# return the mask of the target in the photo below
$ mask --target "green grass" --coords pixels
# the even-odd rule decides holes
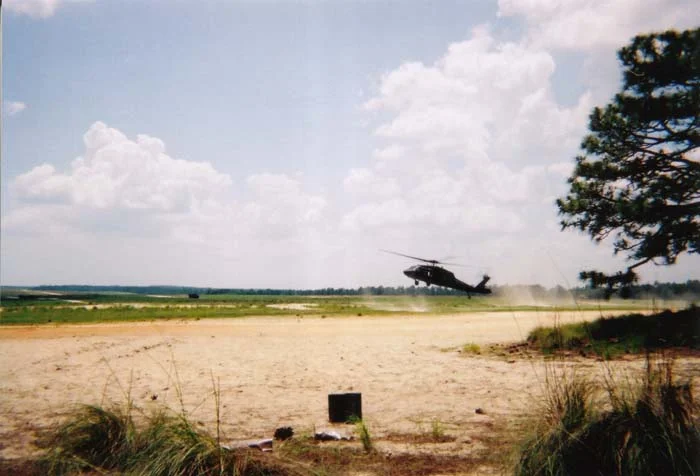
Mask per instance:
[[[445,433],[444,428],[441,422],[437,419],[433,419],[431,422],[431,438],[437,442],[442,441],[445,437]]]
[[[0,325],[62,323],[115,322],[147,321],[169,319],[233,318],[249,316],[328,316],[389,315],[419,315],[423,313],[442,314],[473,312],[506,312],[529,311],[546,312],[572,310],[599,309],[597,304],[574,308],[558,308],[530,306],[514,306],[500,298],[476,297],[469,299],[457,296],[329,296],[259,295],[201,295],[200,299],[189,299],[185,296],[156,297],[136,294],[66,293],[49,296],[43,294],[35,299],[3,299],[0,303]],[[627,309],[634,309],[649,304],[644,302],[626,301]],[[301,305],[303,309],[283,309],[278,306]],[[616,309],[616,305],[609,305],[605,309]]]
[[[478,344],[474,343],[467,343],[462,346],[462,353],[468,354],[479,355],[481,354],[481,348]]]
[[[349,421],[351,423],[355,425],[355,429],[362,444],[364,451],[367,453],[374,451],[374,446],[371,434],[368,427],[363,419],[359,418],[355,416],[352,416]]]
[[[51,449],[44,457],[43,464],[47,474],[69,474],[86,469],[102,469],[111,470],[126,467],[135,443],[136,435],[131,417],[130,410],[121,408],[106,409],[98,406],[87,405],[77,408],[72,417],[58,428],[50,443]]]
[[[88,301],[79,304],[60,301],[3,301],[0,316],[0,325],[23,324],[108,322],[129,321],[147,321],[161,319],[232,318],[248,316],[271,316],[275,315],[302,316],[324,316],[370,314],[385,314],[386,311],[376,310],[365,304],[361,299],[335,298],[322,299],[267,296],[236,296],[230,299],[223,299],[220,295],[213,299],[202,299],[196,300],[151,298],[132,301],[130,296],[117,300],[112,295],[109,299]],[[285,309],[274,306],[283,306],[289,304],[299,304],[308,306],[303,309]]]
[[[295,436],[287,440],[274,442],[274,452],[268,453],[245,449],[228,449],[220,445],[218,435],[212,435],[203,431],[186,417],[186,412],[176,413],[160,408],[147,416],[136,413],[141,418],[133,418],[133,406],[105,408],[91,405],[77,407],[55,431],[49,440],[45,453],[38,463],[27,462],[27,474],[55,475],[72,474],[116,474],[164,476],[168,475],[305,476],[337,475],[367,473],[394,476],[406,476],[440,474],[462,474],[488,462],[487,448],[472,455],[436,455],[423,452],[418,454],[381,452],[376,448],[366,424],[360,419],[354,421],[359,442],[317,442],[310,436]],[[443,435],[441,423],[434,421],[431,441],[453,441]]]
[[[551,353],[562,350],[578,350],[582,352],[591,352],[609,358],[624,353],[636,353],[646,350],[653,350],[674,347],[685,347],[693,349],[700,349],[700,308],[693,306],[676,312],[666,311],[650,315],[634,314],[611,318],[602,318],[592,322],[586,322],[550,327],[539,327],[530,332],[527,339],[528,343],[546,353]]]
[[[131,411],[119,408],[107,409],[98,406],[86,405],[78,407],[58,429],[50,440],[47,451],[40,461],[39,466],[44,474],[51,475],[74,474],[90,471],[94,474],[122,474],[164,476],[169,475],[234,475],[241,476],[288,475],[303,474],[296,464],[277,459],[263,458],[262,454],[246,449],[228,449],[219,445],[216,437],[194,427],[184,415],[171,413],[164,410],[158,411],[146,418],[139,428],[134,422]]]
[[[593,390],[591,383],[576,377],[548,380],[546,396],[546,404],[540,420],[534,423],[535,430],[521,442],[514,470],[515,475],[540,476],[606,474],[642,475],[655,474],[694,475],[700,466],[700,429],[698,425],[698,406],[693,400],[691,382],[677,383],[673,376],[673,362],[667,359],[653,364],[648,357],[646,374],[630,392],[621,391],[625,386],[608,381],[606,400],[598,401],[592,398]]]
[[[410,453],[402,451],[386,452],[379,450],[367,451],[352,444],[318,443],[311,438],[295,437],[282,443],[274,451],[286,458],[303,463],[309,476],[373,475],[392,476],[426,476],[440,474],[473,474],[475,469],[481,467],[489,462],[490,454],[488,450],[479,451],[470,456],[455,454],[436,454],[429,452]]]

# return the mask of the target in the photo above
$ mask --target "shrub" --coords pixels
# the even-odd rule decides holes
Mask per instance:
[[[438,419],[433,419],[431,423],[431,436],[434,441],[441,441],[445,438],[445,434],[443,426]]]
[[[466,343],[468,344],[464,344],[462,348],[462,352],[466,354],[471,354],[480,355],[481,353],[481,349],[479,345],[475,343]]]
[[[70,419],[58,427],[49,444],[50,449],[41,461],[49,474],[65,474],[87,469],[101,468],[106,469],[116,469],[124,467],[133,447],[135,432],[129,406],[122,408],[116,407],[109,409],[91,405],[84,405],[77,408]]]
[[[515,471],[517,475],[569,475],[614,474],[637,475],[658,474],[695,475],[695,468],[700,468],[700,431],[696,421],[697,407],[693,401],[692,388],[689,383],[678,384],[673,380],[672,361],[666,360],[655,366],[648,357],[647,370],[634,395],[624,394],[613,384],[608,384],[609,410],[597,413],[590,397],[591,387],[579,379],[573,379],[560,385],[548,386],[546,419],[522,445]]]
[[[354,424],[357,431],[364,450],[368,453],[372,452],[374,448],[371,436],[368,428],[365,422],[361,419],[357,417],[352,417],[349,421]]]
[[[88,470],[98,473],[120,473],[155,476],[178,475],[189,476],[213,474],[242,476],[285,475],[300,474],[295,465],[271,458],[264,458],[260,453],[245,449],[228,449],[217,444],[217,439],[205,432],[197,431],[184,416],[159,411],[146,419],[145,427],[138,431],[133,422],[130,411],[108,410],[95,406],[86,405],[78,408],[57,430],[41,463],[43,472],[50,475],[75,474]]]
[[[634,314],[610,318],[601,318],[589,323],[575,323],[552,327],[538,327],[531,331],[527,339],[529,344],[539,348],[546,354],[559,350],[579,349],[590,346],[592,350],[604,356],[611,356],[628,351],[633,352],[679,347],[700,348],[700,308],[692,306],[686,309],[677,312],[665,311],[651,315]]]

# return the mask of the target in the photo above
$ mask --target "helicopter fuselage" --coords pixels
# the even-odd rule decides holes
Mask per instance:
[[[491,290],[485,287],[488,277],[486,277],[476,286],[471,286],[456,278],[453,273],[437,265],[415,265],[403,271],[406,276],[414,280],[417,286],[420,280],[424,282],[429,286],[433,284],[463,291],[469,294],[490,294]]]

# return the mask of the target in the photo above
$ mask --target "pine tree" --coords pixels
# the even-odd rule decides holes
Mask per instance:
[[[617,53],[623,68],[623,88],[605,108],[595,108],[589,118],[589,133],[582,142],[583,155],[577,156],[575,169],[568,181],[570,189],[566,197],[557,200],[562,228],[572,228],[587,232],[597,243],[611,236],[615,254],[624,253],[630,263],[626,270],[610,275],[594,270],[582,271],[579,276],[594,286],[607,286],[608,294],[619,288],[626,289],[638,279],[635,269],[647,263],[671,266],[682,253],[698,253],[700,236],[700,132],[698,116],[700,112],[700,28],[681,32],[672,31],[637,36]]]

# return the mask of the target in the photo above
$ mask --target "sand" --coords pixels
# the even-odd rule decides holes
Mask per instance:
[[[418,433],[430,431],[432,422],[439,422],[446,433],[457,438],[434,451],[469,452],[479,447],[480,434],[507,430],[509,424],[541,403],[545,369],[541,359],[467,355],[459,350],[466,343],[484,344],[522,340],[534,326],[601,317],[597,312],[554,313],[532,312],[445,315],[334,317],[266,317],[137,323],[0,327],[0,458],[10,458],[33,455],[37,433],[58,421],[75,403],[123,403],[130,394],[138,410],[146,413],[157,404],[184,411],[203,426],[213,430],[216,417],[213,388],[220,387],[222,428],[227,441],[271,437],[276,427],[291,426],[298,432],[334,428],[351,433],[351,426],[328,424],[328,393],[361,392],[364,418],[381,448],[381,438],[392,433]],[[606,366],[589,358],[567,363],[592,374],[602,374]],[[700,359],[686,358],[679,362],[679,374],[699,377]],[[634,373],[643,367],[640,359],[612,364],[618,373]],[[393,450],[411,450],[394,445]]]

